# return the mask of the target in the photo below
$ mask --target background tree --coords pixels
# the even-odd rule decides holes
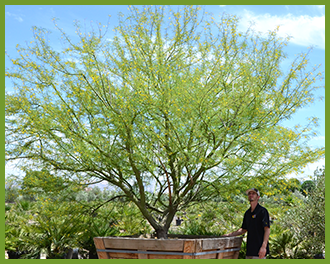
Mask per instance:
[[[48,171],[44,169],[40,171],[27,171],[25,176],[22,181],[21,191],[23,194],[27,194],[31,195],[35,194],[39,192],[53,193],[57,193],[67,188],[68,188],[68,183],[63,179],[54,175],[53,175]]]
[[[310,191],[305,210],[301,212],[302,217],[300,217],[301,220],[302,230],[299,234],[300,237],[305,240],[310,249],[310,252],[317,254],[323,254],[325,249],[325,167],[319,168],[314,172],[314,179],[315,187]]]
[[[315,169],[313,180],[312,178],[311,182],[314,183],[307,186],[312,186],[307,192],[303,193],[306,196],[303,203],[299,206],[289,209],[283,217],[282,225],[291,232],[291,236],[297,244],[301,244],[301,247],[306,249],[312,258],[319,254],[318,258],[325,253],[325,167]]]
[[[24,47],[17,45],[19,57],[12,59],[12,67],[6,69],[6,76],[12,79],[16,92],[6,95],[6,160],[25,159],[25,166],[44,167],[57,171],[57,176],[68,177],[78,182],[107,181],[122,191],[139,209],[155,230],[159,238],[165,238],[175,213],[195,201],[201,202],[242,185],[251,177],[264,184],[301,168],[323,156],[325,150],[309,148],[304,141],[313,135],[312,126],[317,123],[317,118],[313,118],[307,127],[297,126],[293,129],[281,126],[281,122],[291,117],[297,109],[312,103],[315,79],[323,76],[314,69],[308,69],[308,53],[300,54],[292,63],[288,72],[283,72],[279,64],[286,58],[284,48],[288,40],[279,38],[276,29],[263,36],[250,31],[240,33],[237,28],[239,20],[236,16],[225,14],[218,20],[204,13],[197,7],[184,7],[177,11],[161,6],[140,8],[130,7],[131,13],[126,16],[120,13],[118,26],[114,27],[115,37],[108,39],[101,24],[89,32],[76,23],[77,37],[70,38],[60,27],[64,47],[61,51],[52,47],[48,40],[49,31],[34,27],[34,41]]]
[[[311,180],[307,180],[303,182],[301,186],[301,191],[306,197],[315,187],[315,182]]]
[[[5,203],[12,203],[19,197],[19,193],[20,189],[17,185],[18,182],[17,181],[13,175],[9,175],[11,176],[6,177],[5,186]]]

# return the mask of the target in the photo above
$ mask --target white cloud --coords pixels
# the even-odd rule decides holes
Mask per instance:
[[[323,158],[318,161],[313,163],[308,164],[303,170],[304,171],[302,174],[292,173],[287,175],[286,177],[289,178],[297,178],[303,181],[308,180],[309,180],[311,176],[314,176],[314,171],[318,168],[323,168],[321,167],[325,166],[325,159]]]
[[[325,15],[312,17],[308,15],[295,16],[289,13],[281,16],[273,15],[267,14],[269,13],[258,15],[245,9],[241,17],[241,24],[243,28],[242,30],[246,30],[251,24],[251,22],[255,22],[253,28],[257,31],[263,32],[265,33],[271,30],[273,30],[280,25],[279,36],[284,37],[290,36],[293,38],[289,41],[292,43],[303,46],[314,46],[318,48],[325,49]]]
[[[6,161],[5,168],[5,175],[6,177],[12,175],[18,176],[22,176],[23,175],[23,171],[19,169],[18,165],[19,163],[19,161],[8,161],[7,163]]]
[[[309,177],[307,176],[312,176],[314,175],[314,171],[318,168],[320,168],[325,165],[325,159],[323,158],[318,161],[317,162],[308,164],[304,169],[304,175],[306,180]]]
[[[20,22],[23,22],[23,18],[20,16],[16,14],[8,12],[6,12],[6,15],[12,17],[16,20]]]
[[[321,141],[325,141],[325,136],[320,136],[313,138],[313,140]]]

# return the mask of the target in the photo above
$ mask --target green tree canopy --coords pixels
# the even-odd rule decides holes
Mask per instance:
[[[310,192],[314,190],[315,186],[315,182],[311,180],[307,180],[303,182],[301,186],[301,191],[305,196],[309,194]]]
[[[302,206],[291,209],[286,213],[284,222],[286,227],[293,231],[292,235],[296,238],[298,242],[304,244],[310,254],[323,254],[325,251],[325,166],[318,168],[314,171],[314,177],[309,181],[304,182],[306,190],[308,190],[306,199]]]
[[[25,176],[22,181],[21,189],[22,193],[27,194],[32,194],[40,192],[50,194],[48,193],[56,194],[68,188],[73,184],[67,180],[64,179],[51,174],[48,170],[44,169],[40,171],[27,171]]]
[[[312,125],[318,122],[314,117],[306,128],[298,125],[293,129],[281,126],[281,121],[289,119],[296,111],[312,102],[316,79],[323,78],[317,69],[308,69],[308,54],[304,53],[296,56],[287,72],[281,70],[280,64],[286,57],[284,49],[288,41],[277,36],[278,29],[270,31],[266,37],[252,31],[238,32],[239,19],[235,16],[226,14],[216,19],[202,12],[199,7],[185,7],[175,12],[166,7],[158,6],[141,8],[130,7],[130,15],[120,14],[118,26],[114,28],[114,38],[108,39],[106,32],[107,26],[88,31],[76,24],[77,37],[71,37],[58,27],[62,35],[63,49],[54,48],[48,40],[49,31],[34,27],[34,41],[26,46],[17,46],[18,58],[11,58],[13,66],[6,69],[6,76],[13,81],[15,92],[6,94],[6,160],[25,159],[27,166],[45,167],[58,171],[64,176],[83,182],[105,180],[120,189],[140,210],[156,231],[159,237],[166,237],[167,231],[176,212],[194,201],[200,201],[225,192],[232,187],[242,185],[248,176],[264,183],[283,176],[320,158],[324,153],[324,149],[313,149],[302,143],[312,135]],[[154,194],[146,195],[148,187],[154,189]]]

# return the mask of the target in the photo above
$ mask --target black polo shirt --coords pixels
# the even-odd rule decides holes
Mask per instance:
[[[242,227],[243,229],[247,230],[247,251],[246,256],[258,256],[259,251],[262,245],[264,236],[264,227],[270,227],[269,216],[267,209],[263,207],[258,203],[256,207],[252,213],[251,211],[251,207],[245,212]],[[269,246],[267,243],[267,254],[269,254]]]

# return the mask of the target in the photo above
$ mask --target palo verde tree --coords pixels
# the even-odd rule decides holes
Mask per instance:
[[[289,40],[278,37],[276,28],[265,36],[250,31],[238,32],[239,20],[236,16],[225,14],[216,19],[202,11],[200,7],[186,7],[173,11],[169,7],[158,6],[154,7],[130,7],[130,15],[120,15],[111,40],[106,34],[109,25],[88,31],[76,23],[76,37],[71,37],[55,24],[62,36],[62,50],[53,48],[48,40],[49,32],[41,28],[34,27],[34,41],[24,46],[17,45],[19,56],[11,59],[13,66],[6,69],[6,76],[12,80],[16,92],[6,93],[6,160],[25,159],[23,165],[56,170],[58,175],[84,182],[106,181],[120,189],[124,195],[136,205],[155,230],[159,238],[165,238],[175,213],[194,202],[201,202],[215,196],[221,196],[250,177],[267,182],[279,178],[316,160],[323,155],[323,149],[313,149],[302,143],[312,135],[312,127],[318,121],[314,117],[307,127],[297,126],[291,129],[281,126],[281,121],[289,119],[298,109],[312,102],[315,81],[323,76],[314,69],[308,69],[308,54],[299,54],[287,72],[281,71],[280,64],[286,57],[283,50]]]

